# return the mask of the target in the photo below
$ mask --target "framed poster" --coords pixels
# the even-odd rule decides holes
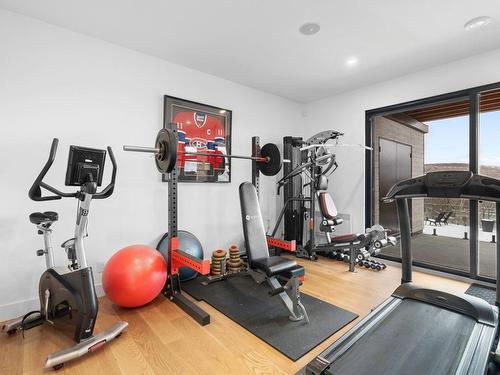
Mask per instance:
[[[232,112],[229,110],[191,101],[164,95],[164,128],[173,123],[177,128],[179,137],[177,166],[178,170],[178,178],[180,182],[231,182],[231,160],[220,155],[231,154],[231,126]],[[195,155],[191,153],[199,153],[203,155]],[[163,180],[166,180],[164,175]]]

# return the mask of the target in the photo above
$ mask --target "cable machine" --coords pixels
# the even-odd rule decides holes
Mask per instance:
[[[284,177],[278,181],[278,194],[283,187],[283,199],[284,205],[270,237],[275,237],[283,219],[284,221],[284,232],[283,236],[285,241],[295,241],[295,254],[300,257],[316,260],[318,253],[349,262],[349,270],[354,272],[356,264],[362,265],[368,268],[380,270],[385,268],[385,264],[369,259],[371,255],[377,254],[384,246],[395,245],[396,241],[394,237],[389,237],[384,229],[379,224],[367,229],[365,233],[355,233],[339,236],[332,236],[336,226],[344,222],[339,216],[333,200],[328,192],[328,178],[338,167],[335,154],[331,151],[331,147],[348,146],[367,148],[362,145],[339,143],[343,133],[332,130],[328,130],[319,133],[305,141],[299,137],[284,137],[283,141],[284,155],[291,161],[284,166]],[[319,244],[316,239],[316,232],[318,228],[325,235],[327,242]],[[316,218],[316,206],[322,217],[318,226]]]

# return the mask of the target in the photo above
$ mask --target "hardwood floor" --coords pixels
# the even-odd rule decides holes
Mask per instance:
[[[105,298],[101,299],[99,315],[95,332],[100,332],[117,320],[129,321],[129,327],[122,336],[99,351],[67,364],[58,374],[104,374],[108,375],[131,374],[293,374],[350,328],[357,320],[328,339],[295,363],[205,303],[199,303],[211,316],[211,324],[202,328],[174,304],[161,296],[149,305],[138,309],[122,309],[113,305]],[[347,272],[347,264],[321,258],[319,262],[298,261],[306,267],[306,277],[302,291],[363,316],[389,296],[399,283],[401,275],[399,267],[391,266],[379,272],[363,269],[354,274]],[[10,337],[0,336],[0,375],[31,374],[41,374],[46,355],[71,345],[72,341],[48,326],[41,326],[26,332],[24,340],[21,334]],[[463,293],[470,284],[414,271],[414,281],[422,285]]]

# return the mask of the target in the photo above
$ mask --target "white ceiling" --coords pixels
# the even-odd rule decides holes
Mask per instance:
[[[500,0],[217,0],[0,0],[1,7],[198,70],[298,101],[306,102],[490,50],[500,48]],[[470,18],[485,15],[492,16],[493,22],[484,28],[466,32],[463,26]],[[307,21],[319,22],[322,31],[312,37],[299,34],[298,28]],[[360,61],[356,67],[347,68],[344,61],[355,55]]]

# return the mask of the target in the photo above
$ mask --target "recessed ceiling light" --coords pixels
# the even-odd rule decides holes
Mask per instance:
[[[470,30],[479,28],[487,25],[492,21],[491,17],[485,16],[481,16],[472,19],[467,22],[464,26],[464,28],[468,31]]]
[[[320,29],[320,25],[318,24],[313,22],[309,22],[302,25],[299,29],[300,33],[301,33],[305,35],[312,35],[317,33]]]
[[[358,60],[356,57],[351,57],[346,60],[345,65],[349,67],[352,67],[357,65],[359,61]]]

